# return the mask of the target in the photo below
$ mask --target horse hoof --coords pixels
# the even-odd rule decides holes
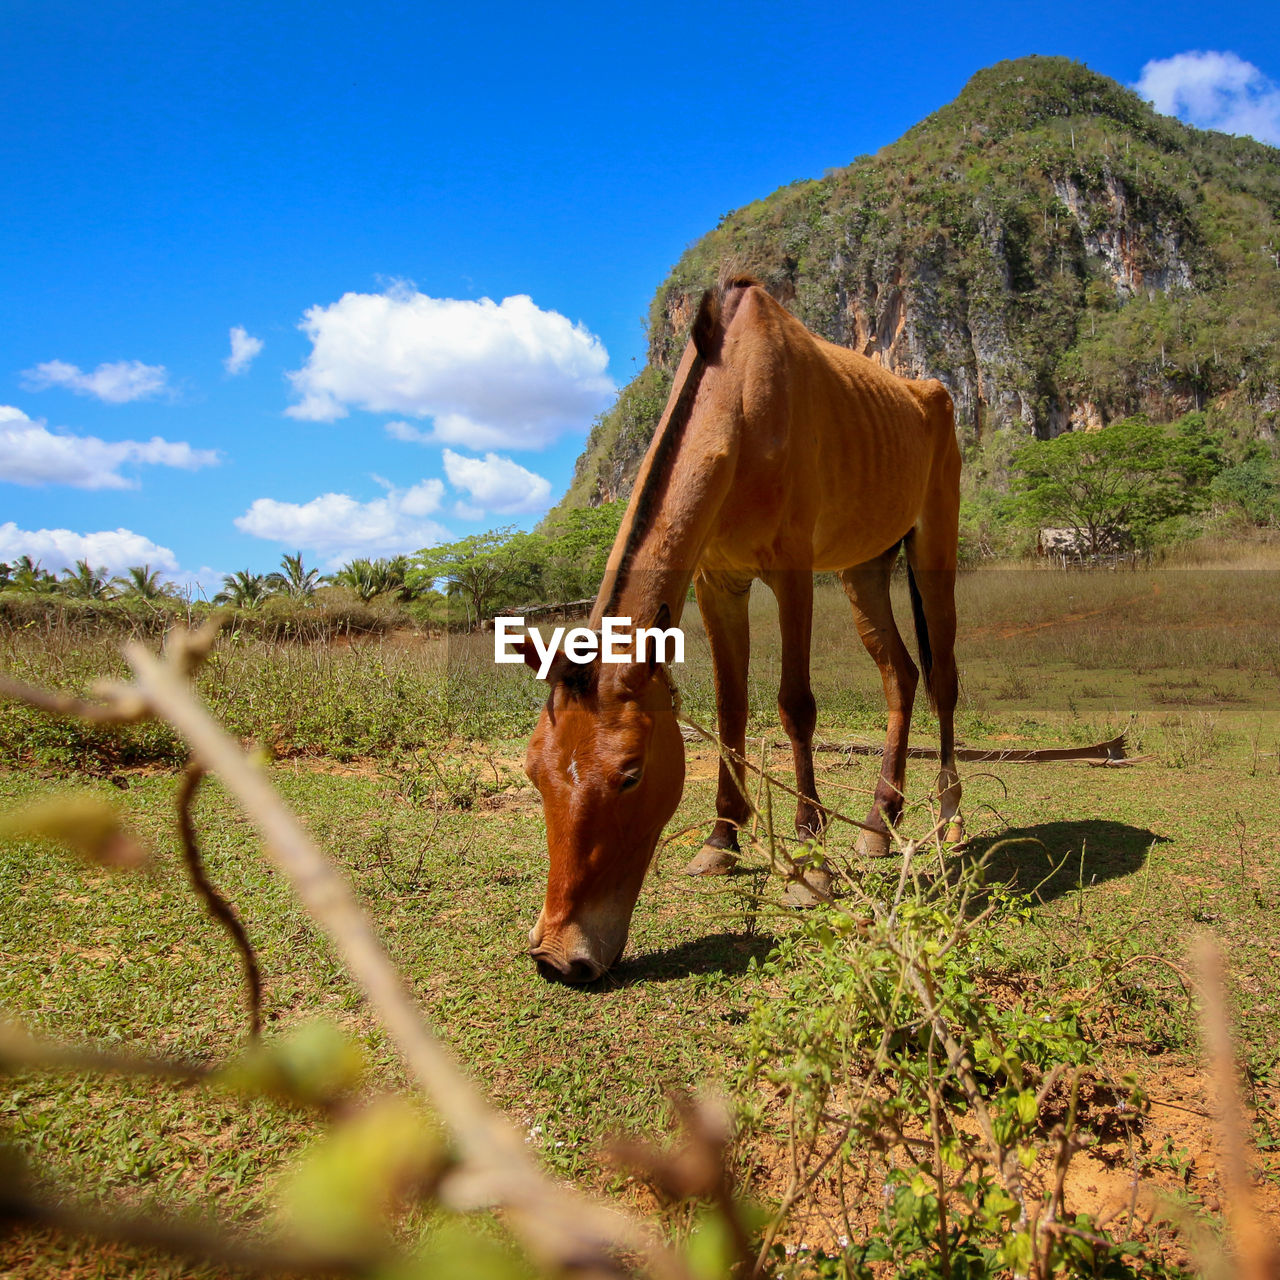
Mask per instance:
[[[962,818],[957,815],[949,823],[944,836],[944,843],[949,846],[962,846],[965,842],[965,831]]]
[[[810,868],[803,871],[803,879],[793,879],[788,882],[782,896],[783,905],[796,908],[812,908],[830,900],[832,895],[832,874],[824,868]]]
[[[737,866],[738,856],[734,851],[706,844],[685,868],[685,874],[693,876],[714,875],[726,875]]]
[[[866,858],[882,858],[890,856],[892,852],[888,833],[865,829],[860,832],[855,851],[858,856]]]

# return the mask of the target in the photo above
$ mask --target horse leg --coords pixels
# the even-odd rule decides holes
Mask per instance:
[[[778,602],[781,637],[781,675],[778,702],[781,723],[792,746],[797,790],[800,795],[795,821],[796,836],[802,841],[821,836],[828,818],[817,797],[812,751],[812,743],[816,721],[816,705],[810,684],[810,656],[812,623],[813,577],[811,572],[782,571],[763,575]]]
[[[763,575],[778,602],[781,637],[781,674],[778,703],[781,722],[792,746],[798,801],[794,832],[802,842],[821,837],[828,817],[817,796],[811,745],[816,723],[816,706],[810,682],[810,658],[812,623],[813,577],[810,571],[782,571]],[[830,896],[832,883],[830,871],[821,867],[803,867],[803,878],[791,879],[782,900],[790,906],[812,907]]]
[[[685,870],[690,875],[725,874],[735,866],[740,849],[738,831],[751,815],[745,790],[745,733],[748,709],[747,676],[749,653],[749,622],[748,611],[751,577],[738,577],[702,571],[695,576],[696,597],[711,648],[719,735],[724,751],[720,757],[716,803],[717,821],[707,841]]]
[[[890,851],[889,829],[898,822],[903,805],[908,736],[918,672],[904,645],[893,616],[889,590],[891,574],[898,550],[896,545],[875,559],[843,571],[840,576],[852,606],[859,636],[880,671],[888,712],[888,725],[880,775],[865,828],[858,839],[857,851],[865,857],[886,856]]]
[[[956,617],[954,590],[955,576],[954,560],[948,565],[945,556],[938,556],[923,527],[907,538],[906,551],[913,581],[913,593],[919,600],[918,612],[922,614],[930,658],[925,672],[930,702],[938,717],[940,733],[940,766],[937,785],[940,807],[940,828],[947,843],[957,843],[964,839],[963,823],[960,816],[961,786],[955,760],[954,714],[958,696],[958,680],[955,656]]]

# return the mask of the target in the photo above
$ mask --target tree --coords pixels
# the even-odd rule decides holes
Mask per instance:
[[[393,593],[400,602],[406,602],[416,597],[420,592],[407,581],[412,566],[409,557],[401,555],[387,559],[356,558],[351,561],[329,579],[333,584],[348,587],[362,602],[367,603],[379,595]]]
[[[151,602],[161,601],[170,599],[172,595],[171,589],[160,581],[160,570],[150,570],[150,565],[129,566],[125,575],[112,579],[112,585],[118,587],[120,596]]]
[[[66,569],[59,587],[65,594],[74,598],[97,600],[111,599],[112,591],[107,569],[103,566],[95,570],[85,559],[76,560],[74,569]]]
[[[426,590],[439,580],[446,584],[446,594],[451,597],[460,596],[466,603],[468,625],[477,625],[488,614],[495,599],[512,592],[517,579],[527,579],[535,558],[531,553],[543,540],[510,527],[473,535],[451,543],[424,549],[411,558],[408,583],[415,590]]]
[[[16,590],[48,593],[57,590],[59,585],[55,576],[42,568],[41,563],[32,559],[30,555],[23,554],[11,567],[10,585]]]
[[[403,604],[417,598],[423,593],[420,588],[410,583],[410,575],[412,564],[410,557],[402,554],[386,560],[380,560],[374,563],[386,566],[387,580],[389,584],[388,590],[394,591],[398,600]]]
[[[593,595],[603,578],[608,558],[625,510],[626,501],[618,500],[601,506],[573,508],[556,513],[544,526],[547,541],[544,588],[553,600],[568,600]]]
[[[266,576],[265,585],[269,591],[285,595],[291,599],[298,601],[308,598],[314,594],[320,576],[318,569],[305,570],[301,551],[293,555],[283,555],[281,562],[281,571],[275,571]]]
[[[1086,553],[1097,556],[1119,531],[1145,537],[1159,520],[1196,509],[1220,459],[1215,464],[1212,438],[1202,431],[1202,422],[1184,422],[1171,430],[1138,417],[1126,419],[1095,432],[1069,432],[1049,441],[1036,441],[1023,445],[1013,456],[1011,482],[1025,512],[1038,523],[1072,528]]]
[[[346,587],[353,592],[362,603],[367,603],[385,590],[384,576],[377,567],[377,562],[364,558],[355,558],[331,576],[330,580],[333,584]]]
[[[230,604],[238,608],[254,608],[269,595],[265,576],[252,573],[246,569],[223,577],[223,589],[213,597],[213,604]]]
[[[1253,525],[1264,525],[1280,516],[1280,473],[1275,462],[1263,453],[1255,453],[1240,463],[1216,474],[1211,485],[1211,492],[1215,503],[1230,511],[1240,512]]]

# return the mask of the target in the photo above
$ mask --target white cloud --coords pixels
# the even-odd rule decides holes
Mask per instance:
[[[558,313],[539,309],[528,296],[508,297],[501,302],[437,299],[401,286],[382,294],[348,293],[328,307],[310,307],[301,326],[314,346],[305,366],[289,375],[301,400],[285,412],[301,420],[332,421],[347,415],[350,407],[434,419],[430,436],[402,423],[387,426],[396,437],[462,445],[472,448],[541,448],[566,431],[582,430],[616,392],[605,372],[609,356],[597,337]]]
[[[0,405],[0,480],[26,485],[62,484],[85,489],[122,489],[136,487],[136,482],[119,473],[118,468],[127,463],[167,466],[190,470],[218,464],[218,451],[197,449],[184,442],[171,442],[157,436],[146,442],[127,440],[108,443],[96,437],[49,431],[44,422],[32,419],[16,407]]]
[[[305,503],[282,502],[269,498],[258,498],[234,524],[246,533],[292,547],[304,548],[329,557],[329,563],[335,566],[355,556],[408,553],[450,537],[446,528],[427,517],[439,509],[444,493],[443,481],[428,478],[406,490],[391,489],[381,498],[362,503],[346,494],[326,493]]]
[[[224,367],[229,375],[236,376],[246,371],[265,345],[262,340],[249,334],[242,326],[235,326],[230,329],[231,353],[224,361]]]
[[[81,395],[93,396],[108,403],[119,404],[155,396],[167,389],[167,372],[164,366],[151,366],[135,360],[100,364],[92,373],[85,373],[78,366],[59,360],[51,360],[23,372],[24,388],[35,391],[55,386],[65,388]]]
[[[549,505],[551,486],[549,480],[520,466],[511,460],[489,451],[483,459],[466,457],[445,448],[443,455],[445,470],[451,485],[469,494],[478,508],[502,514],[526,513],[545,510]]]
[[[67,529],[22,530],[11,520],[0,525],[0,560],[11,562],[25,553],[51,572],[71,567],[77,560],[84,559],[95,569],[104,566],[112,573],[122,573],[130,566],[148,564],[151,568],[171,573],[179,568],[173,551],[125,528],[80,534]]]
[[[431,431],[425,431],[404,421],[396,420],[385,424],[386,433],[393,438],[407,442],[425,444],[435,444],[435,437]]]
[[[1280,145],[1280,87],[1257,67],[1232,52],[1193,51],[1146,63],[1135,89],[1161,113],[1173,115],[1197,127],[1250,136],[1273,145]]]

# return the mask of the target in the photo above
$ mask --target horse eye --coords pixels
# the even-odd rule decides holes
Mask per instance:
[[[618,789],[623,792],[629,791],[640,783],[642,775],[641,771],[624,776]]]

